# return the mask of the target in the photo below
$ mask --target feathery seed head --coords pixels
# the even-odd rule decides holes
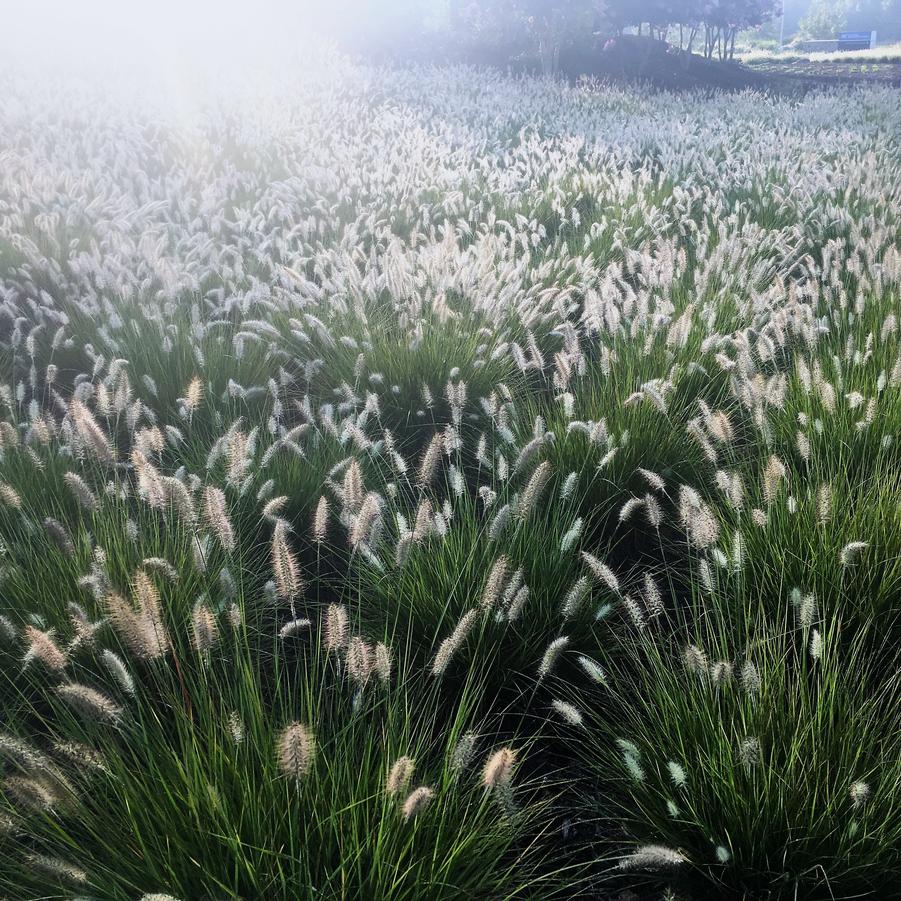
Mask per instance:
[[[413,759],[408,756],[402,756],[396,760],[390,769],[387,777],[386,788],[386,792],[390,795],[397,795],[406,792],[413,773],[415,764]]]
[[[494,790],[507,787],[511,782],[516,762],[516,753],[508,747],[504,747],[495,752],[487,759],[482,772],[482,780],[486,790]]]
[[[116,724],[120,721],[123,712],[122,708],[106,695],[86,685],[74,682],[57,686],[56,693],[72,708],[86,718],[110,724]]]
[[[308,727],[298,722],[293,722],[286,727],[280,735],[277,744],[277,759],[279,767],[283,774],[298,781],[311,771],[316,751],[315,737]]]
[[[432,788],[425,786],[421,786],[409,793],[402,806],[402,812],[404,821],[408,821],[422,814],[427,808],[435,796],[435,792]]]
[[[214,615],[206,603],[201,601],[194,605],[192,613],[192,641],[198,653],[205,655],[211,651],[218,641],[219,635],[218,626]]]
[[[278,595],[281,599],[292,602],[300,595],[303,589],[299,565],[295,556],[291,550],[287,535],[288,525],[284,520],[280,520],[276,523],[273,533],[271,552],[274,579]]]
[[[853,541],[844,546],[839,557],[841,565],[847,567],[854,563],[860,555],[870,544],[864,541]]]
[[[50,670],[59,672],[66,668],[68,661],[66,655],[59,649],[50,632],[42,631],[28,624],[24,631],[24,637],[29,645],[27,659],[37,659]]]
[[[569,644],[570,640],[567,636],[560,636],[549,644],[545,651],[538,669],[538,677],[541,681],[550,674],[554,667],[559,657]]]
[[[618,865],[620,869],[663,869],[676,867],[688,862],[688,858],[678,850],[674,850],[664,846],[656,845],[644,845],[637,849],[628,856],[622,859]]]
[[[348,637],[348,616],[346,606],[332,603],[328,606],[323,626],[323,640],[327,651],[337,651],[347,645]]]
[[[863,806],[871,796],[871,791],[870,787],[866,782],[860,781],[855,781],[851,786],[849,792],[853,806],[856,808]]]
[[[555,698],[552,702],[552,707],[561,717],[564,721],[570,725],[578,727],[583,725],[584,720],[581,711],[571,703]]]

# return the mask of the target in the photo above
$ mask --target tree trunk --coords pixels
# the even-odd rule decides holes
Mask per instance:
[[[554,75],[557,70],[559,62],[559,54],[560,46],[558,41],[547,31],[539,36],[538,49],[542,72],[543,75]]]

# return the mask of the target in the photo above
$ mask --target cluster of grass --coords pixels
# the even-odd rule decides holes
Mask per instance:
[[[655,898],[887,898],[901,880],[901,741],[897,600],[901,593],[901,383],[898,107],[891,92],[868,88],[831,132],[849,95],[811,95],[801,100],[667,96],[508,78],[475,70],[373,74],[341,65],[326,79],[296,83],[296,99],[240,105],[190,128],[149,108],[137,114],[90,94],[30,94],[36,113],[0,105],[6,167],[0,183],[0,894],[9,899],[604,898],[626,889]],[[74,130],[63,96],[93,128]]]
[[[862,50],[838,51],[812,51],[806,52],[788,48],[782,50],[776,49],[752,48],[738,54],[742,62],[749,65],[772,62],[789,62],[852,63],[856,62],[867,63],[901,63],[901,43],[893,43]]]

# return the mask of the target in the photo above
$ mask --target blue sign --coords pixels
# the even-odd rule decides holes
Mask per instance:
[[[876,35],[875,31],[857,31],[853,32],[840,32],[837,41],[837,49],[840,51],[869,49],[875,46],[875,41]]]

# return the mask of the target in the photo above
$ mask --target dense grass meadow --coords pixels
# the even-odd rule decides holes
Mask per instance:
[[[901,898],[901,336],[901,104],[896,90],[873,86],[791,98],[751,93],[698,95],[510,77],[473,68],[384,71],[338,63],[273,79],[191,86],[192,93],[9,73],[0,82],[0,899],[191,901],[330,899],[879,899]]]

